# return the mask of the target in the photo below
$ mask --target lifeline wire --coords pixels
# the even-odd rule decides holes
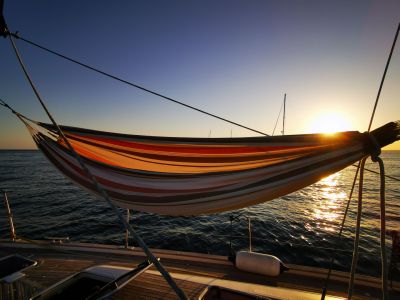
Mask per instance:
[[[393,180],[398,181],[400,182],[400,179],[396,177],[385,174],[384,173],[384,177],[386,177]],[[364,168],[365,170],[375,174],[378,174],[379,176],[380,173],[370,169],[366,168]],[[352,165],[352,166],[357,167],[356,165]]]
[[[120,220],[127,230],[129,230],[132,235],[146,254],[150,261],[154,263],[154,264],[177,295],[181,299],[187,299],[187,297],[183,291],[177,286],[175,282],[170,275],[164,268],[155,256],[153,255],[139,235],[135,232],[133,228],[125,219],[118,210],[116,206],[110,199],[107,193],[97,181],[83,162],[80,156],[76,152],[65,136],[61,129],[52,116],[43,102],[39,93],[31,79],[24,64],[11,35],[9,35],[10,41],[19,62],[37,98],[50,119],[55,127],[56,127],[59,134],[65,142],[71,152],[77,160],[96,188],[109,205],[115,212]]]
[[[35,43],[20,36],[16,33],[11,33],[10,31],[10,35],[27,43],[38,48],[55,55],[69,61],[96,72],[103,75],[121,82],[141,90],[154,95],[162,98],[169,101],[199,112],[218,119],[240,127],[257,133],[262,135],[269,136],[269,135],[263,132],[259,131],[238,123],[216,115],[195,107],[174,99],[153,91],[151,90],[128,81],[121,78],[98,69],[94,67],[88,65],[79,61],[66,56],[50,49]]]

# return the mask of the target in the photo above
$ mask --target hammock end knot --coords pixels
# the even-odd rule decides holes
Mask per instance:
[[[371,159],[373,162],[377,162],[378,160],[378,158],[381,153],[381,146],[380,144],[372,133],[368,132],[364,132],[364,134],[366,137],[366,142],[365,144],[369,154],[370,154]]]
[[[384,125],[370,132],[364,132],[365,140],[364,145],[367,151],[371,155],[371,159],[375,162],[377,161],[377,157],[381,154],[381,148],[400,140],[400,119],[399,121],[391,122]]]

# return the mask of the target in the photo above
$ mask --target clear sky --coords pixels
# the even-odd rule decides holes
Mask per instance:
[[[4,14],[10,29],[33,41],[160,93],[267,133],[271,134],[282,103],[284,93],[287,93],[286,134],[306,133],[333,129],[366,131],[383,71],[400,17],[400,1],[269,1],[265,0],[193,1],[10,1],[5,2]],[[101,76],[17,41],[18,46],[36,84],[50,110],[60,124],[135,134],[202,137],[239,136],[252,136],[256,134],[190,110]],[[48,121],[24,78],[8,40],[0,38],[0,97],[20,112],[36,120]],[[400,40],[395,50],[372,128],[400,118]],[[28,132],[17,118],[0,107],[0,149],[35,148]],[[399,142],[391,149],[400,149]]]

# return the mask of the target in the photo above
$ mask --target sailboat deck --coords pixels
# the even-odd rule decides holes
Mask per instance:
[[[266,277],[237,270],[226,257],[203,254],[163,250],[154,250],[155,255],[161,258],[162,263],[190,299],[197,299],[209,285],[218,285],[233,288],[241,286],[252,292],[262,291],[269,295],[263,299],[315,299],[319,299],[327,269],[290,265],[291,270],[277,277]],[[38,265],[23,272],[26,276],[12,284],[0,284],[0,293],[1,299],[26,299],[63,279],[88,267],[101,264],[105,264],[133,268],[146,259],[143,252],[137,248],[133,250],[120,248],[116,246],[85,244],[64,244],[58,245],[47,243],[36,244],[19,242],[18,243],[0,242],[0,257],[16,253],[37,261]],[[154,266],[140,275],[114,294],[110,299],[176,299],[175,294],[155,268]],[[357,275],[354,299],[363,299],[380,298],[380,280],[371,277]],[[346,297],[348,273],[334,271],[330,281],[328,295],[338,297]],[[390,294],[390,299],[400,299],[400,286],[399,282],[394,282]]]

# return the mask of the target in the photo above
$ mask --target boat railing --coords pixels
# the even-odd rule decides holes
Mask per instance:
[[[0,191],[3,195],[5,208],[6,208],[7,215],[10,228],[10,237],[13,242],[16,240],[16,236],[15,229],[13,222],[13,218],[9,204],[9,203],[6,191],[1,189]]]

